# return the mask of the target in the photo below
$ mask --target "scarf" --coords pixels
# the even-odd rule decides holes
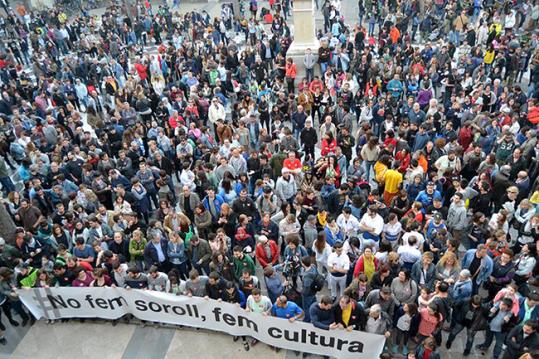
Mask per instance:
[[[370,256],[372,257],[369,259],[364,256],[363,258],[364,262],[364,273],[367,277],[369,281],[371,280],[373,275],[375,271],[374,257]]]

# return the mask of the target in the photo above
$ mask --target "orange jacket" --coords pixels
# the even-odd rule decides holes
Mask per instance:
[[[392,43],[393,44],[397,43],[397,42],[399,39],[401,34],[397,27],[393,26],[390,31],[390,36]]]
[[[418,159],[418,164],[423,168],[424,172],[424,173],[428,173],[428,162],[425,157],[422,153]]]

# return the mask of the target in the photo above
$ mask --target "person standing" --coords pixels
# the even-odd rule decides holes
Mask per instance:
[[[331,295],[334,300],[338,297],[342,296],[346,287],[346,275],[348,272],[350,265],[348,256],[344,253],[343,248],[343,244],[341,241],[337,241],[334,245],[334,252],[329,255],[328,260],[329,280],[329,284],[331,292]]]
[[[488,249],[485,244],[481,244],[475,249],[471,249],[467,251],[462,259],[462,269],[469,269],[473,283],[473,294],[477,294],[478,290],[482,283],[487,281],[492,272],[493,268],[493,263],[492,259],[488,255]]]
[[[309,322],[310,320],[310,308],[312,304],[316,302],[316,290],[314,286],[318,272],[316,266],[312,264],[312,260],[311,256],[306,256],[302,257],[301,262],[303,269],[301,298],[302,296],[302,307],[305,312],[305,317],[304,321]]]

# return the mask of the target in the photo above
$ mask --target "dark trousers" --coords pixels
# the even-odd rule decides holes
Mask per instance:
[[[177,270],[179,274],[179,278],[186,280],[188,279],[189,266],[187,261],[179,264],[172,264],[172,269],[173,269]]]
[[[304,321],[306,322],[310,322],[310,315],[309,310],[312,304],[316,302],[316,296],[314,295],[306,295],[302,294],[302,310],[303,308],[305,314]]]
[[[314,145],[304,146],[305,156],[305,160],[307,159],[310,154],[312,160],[314,161],[315,157],[315,149]]]
[[[495,343],[493,351],[492,356],[493,359],[499,359],[500,355],[502,351],[502,347],[504,343],[506,335],[506,333],[500,332],[493,332],[489,329],[487,329],[485,333],[485,340],[484,344],[479,345],[485,348],[489,348],[493,341],[495,340]]]
[[[5,300],[5,302],[1,305],[2,309],[2,310],[10,322],[14,321],[14,320],[12,316],[11,309],[12,309],[20,316],[23,321],[25,321],[29,320],[29,316],[23,308],[22,306],[22,302],[20,300],[14,301]]]
[[[466,351],[470,351],[472,349],[476,333],[478,332],[474,331],[473,331],[468,328],[466,328],[466,332],[467,332],[465,349]],[[449,342],[453,342],[455,338],[465,327],[459,323],[455,323],[455,324],[451,330],[447,341]]]

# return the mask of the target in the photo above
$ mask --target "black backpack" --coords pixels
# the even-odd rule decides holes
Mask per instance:
[[[310,289],[314,292],[318,292],[323,288],[325,283],[325,279],[324,276],[318,273],[314,276],[312,283],[311,281],[311,284]]]

